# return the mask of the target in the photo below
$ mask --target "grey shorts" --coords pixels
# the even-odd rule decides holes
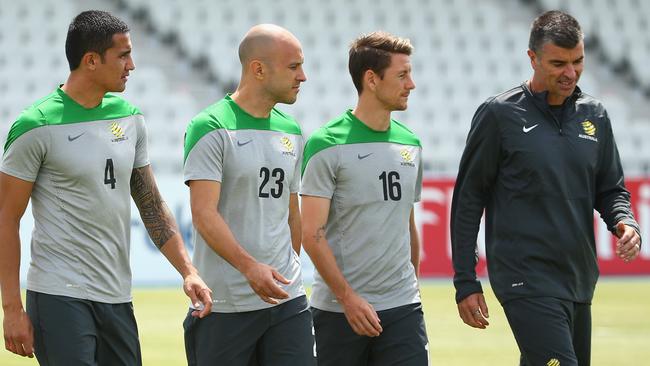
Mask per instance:
[[[36,358],[41,366],[113,365],[138,366],[142,364],[138,333],[132,303],[109,304],[63,296],[45,294],[28,290],[26,308],[34,329],[34,345]]]
[[[377,337],[358,336],[352,329],[343,313],[324,311],[312,308],[314,322],[317,351],[318,366],[378,366],[389,365],[412,366],[428,366],[428,342],[421,303],[417,303],[377,312],[380,319],[383,332]]]
[[[234,313],[213,313],[202,319],[192,317],[190,310],[183,324],[185,331],[185,347],[189,366],[221,365],[228,366],[254,366],[258,365],[271,366],[275,365],[280,366],[292,365],[309,366],[316,365],[312,318],[306,297],[302,296],[270,308],[254,311]]]

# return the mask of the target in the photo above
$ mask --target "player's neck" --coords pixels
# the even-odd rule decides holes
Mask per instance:
[[[390,126],[390,121],[391,111],[387,110],[380,103],[375,103],[371,100],[364,98],[360,98],[355,108],[352,112],[356,117],[371,129],[377,131],[386,131]]]
[[[231,96],[231,98],[239,107],[252,116],[258,118],[265,118],[269,117],[271,110],[275,106],[275,102],[262,93],[251,88],[245,88],[239,87]]]
[[[70,98],[85,108],[92,108],[96,107],[100,104],[106,93],[104,89],[87,79],[79,76],[73,73],[71,73],[66,82],[61,88],[66,94]]]

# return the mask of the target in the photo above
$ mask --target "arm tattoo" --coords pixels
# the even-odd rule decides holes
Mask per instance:
[[[320,242],[321,239],[325,237],[325,226],[321,226],[316,232],[314,236],[314,238],[317,243]]]
[[[153,242],[159,249],[173,236],[178,232],[174,219],[169,209],[162,198],[155,183],[153,173],[150,166],[133,169],[130,183],[131,195],[140,213],[141,218]]]

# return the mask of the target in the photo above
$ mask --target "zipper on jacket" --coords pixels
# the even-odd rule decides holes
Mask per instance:
[[[558,129],[559,135],[563,135],[563,130],[561,122],[555,116],[551,111],[547,101],[544,101],[544,104],[537,100],[530,89],[526,83],[522,83],[521,85],[528,97],[532,99],[534,105],[541,111],[551,117],[555,124]],[[566,99],[564,103],[575,103],[578,98],[581,92],[579,89],[576,91]],[[564,115],[564,107],[561,115]]]
[[[550,105],[546,104],[547,113],[550,113],[555,122],[558,127],[560,136],[561,135],[563,135],[563,131],[562,124],[566,110],[567,106],[576,102],[578,96],[577,93],[573,93],[573,94],[566,98],[563,104],[560,115],[562,118],[562,120],[558,120],[553,112],[550,109]]]
[[[551,116],[553,120],[558,128],[559,132],[559,135],[563,135],[563,132],[562,125],[561,121],[557,119],[555,115],[550,109],[551,108],[547,106],[546,109],[546,113]],[[562,111],[562,115],[564,112],[564,108]]]

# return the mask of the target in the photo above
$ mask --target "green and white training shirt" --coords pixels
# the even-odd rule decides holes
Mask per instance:
[[[186,183],[193,180],[208,180],[221,182],[221,189],[218,210],[241,246],[258,261],[273,267],[293,283],[283,287],[291,299],[305,294],[302,282],[299,257],[292,248],[288,219],[290,194],[298,192],[303,141],[300,128],[295,120],[276,109],[272,110],[269,118],[255,118],[240,108],[229,96],[207,108],[194,118],[188,126],[185,141],[184,179]],[[194,252],[193,261],[206,283],[213,292],[213,312],[242,312],[262,309],[274,306],[262,301],[249,285],[244,275],[212,250],[194,227]]]
[[[130,236],[130,178],[133,169],[148,165],[146,130],[141,112],[120,97],[108,94],[97,107],[88,109],[78,104],[59,88],[51,94],[40,100],[24,111],[10,129],[4,150],[1,171],[14,177],[34,183],[31,199],[35,225],[31,242],[31,261],[27,278],[27,289],[38,292],[108,303],[122,303],[131,301]]]
[[[411,258],[409,221],[413,203],[420,200],[422,174],[420,141],[411,131],[393,119],[387,131],[376,131],[371,129],[353,115],[350,110],[346,113],[317,130],[306,142],[302,166],[302,182],[301,195],[323,197],[331,200],[326,232],[326,236],[339,268],[353,289],[378,311],[389,309],[408,304],[420,302],[418,284]],[[311,299],[312,306],[325,311],[342,312],[342,307],[320,275],[316,272]]]

